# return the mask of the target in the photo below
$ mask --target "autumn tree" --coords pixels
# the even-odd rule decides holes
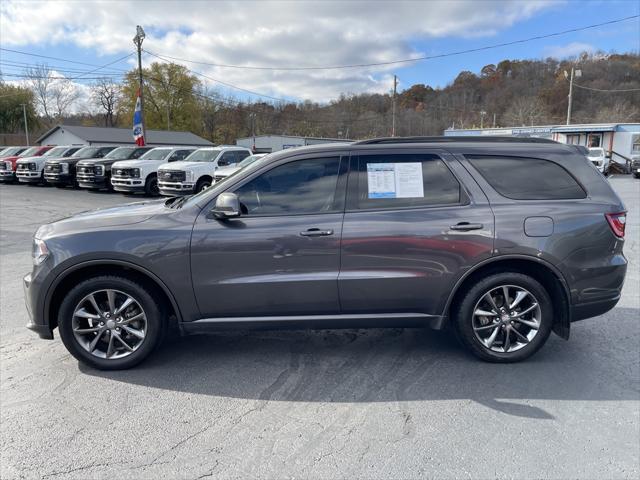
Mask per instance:
[[[114,127],[117,122],[117,110],[121,97],[121,86],[109,78],[105,78],[98,79],[91,89],[91,100],[93,104],[99,111],[104,120],[104,127]]]

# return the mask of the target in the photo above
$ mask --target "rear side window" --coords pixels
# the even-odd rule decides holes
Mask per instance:
[[[466,156],[473,166],[498,193],[508,198],[519,200],[581,199],[586,197],[586,193],[570,173],[558,164],[547,160],[530,158],[486,156],[480,155],[476,156]]]
[[[432,154],[397,154],[395,155],[368,155],[359,156],[357,173],[358,195],[356,208],[361,209],[394,208],[414,207],[440,205],[454,205],[462,203],[461,186],[442,159]]]

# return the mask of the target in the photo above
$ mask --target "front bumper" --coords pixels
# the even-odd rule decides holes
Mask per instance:
[[[111,183],[115,191],[126,192],[145,192],[145,184],[143,180],[139,178],[123,177],[111,177]]]
[[[195,184],[192,183],[182,182],[168,182],[158,181],[159,190],[161,195],[169,196],[184,195],[189,195],[194,193]]]
[[[78,183],[81,188],[94,189],[98,189],[107,188],[111,185],[108,182],[108,178],[104,176],[99,176],[88,174],[77,174],[76,179]]]
[[[33,273],[28,273],[23,280],[23,286],[25,303],[29,318],[29,322],[26,327],[35,332],[43,339],[53,339],[53,333],[51,327],[44,323],[44,318],[36,312],[40,312],[38,293],[43,280],[40,275],[33,276]]]
[[[72,185],[73,183],[73,176],[69,174],[61,173],[55,173],[49,172],[51,173],[45,173],[44,176],[45,180],[49,183],[55,184],[59,184]]]
[[[17,171],[16,174],[17,179],[22,183],[39,183],[43,181],[42,173],[37,171]]]
[[[0,170],[0,182],[13,182],[16,178],[15,174],[13,171],[9,170]]]

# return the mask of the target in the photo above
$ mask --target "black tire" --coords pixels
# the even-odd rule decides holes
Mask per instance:
[[[553,321],[553,308],[551,299],[545,288],[535,279],[527,275],[514,272],[501,272],[492,274],[473,284],[454,307],[453,312],[453,318],[456,334],[461,343],[472,353],[477,357],[485,361],[497,363],[509,363],[521,361],[536,353],[544,344],[552,331]],[[530,342],[518,350],[511,352],[497,352],[488,348],[478,339],[474,331],[472,322],[474,309],[482,297],[489,291],[503,285],[515,286],[525,289],[535,297],[540,308],[541,317],[539,321],[540,325],[537,333]]]
[[[99,370],[119,370],[133,367],[145,359],[162,342],[167,322],[159,303],[152,293],[135,281],[123,277],[106,275],[91,278],[80,283],[70,290],[64,299],[59,310],[58,319],[58,327],[60,336],[67,350],[79,361]],[[139,348],[123,358],[108,359],[95,356],[87,351],[76,339],[72,327],[72,320],[75,308],[81,300],[91,293],[102,289],[110,289],[117,290],[131,296],[140,304],[146,315],[146,335]]]
[[[204,178],[199,180],[198,181],[195,188],[195,193],[198,193],[207,188],[211,186],[211,180],[209,180]]]
[[[147,178],[145,184],[145,194],[148,196],[157,196],[160,194],[159,191],[157,176],[154,174],[150,174]]]

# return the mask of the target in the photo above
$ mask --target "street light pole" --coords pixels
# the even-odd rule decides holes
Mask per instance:
[[[29,135],[27,118],[26,109],[26,104],[20,104],[23,108],[24,128],[25,128],[26,142],[27,146],[30,146]]]
[[[145,37],[145,33],[142,27],[139,24],[136,28],[136,34],[133,41],[137,48],[138,65],[139,83],[139,91],[141,111],[141,118],[143,138],[146,140],[147,139],[144,121],[144,109],[143,86],[143,78],[141,56],[142,48],[142,44]]]

